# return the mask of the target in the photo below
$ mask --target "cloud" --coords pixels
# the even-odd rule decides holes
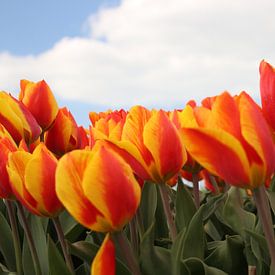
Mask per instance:
[[[110,8],[103,8],[91,16],[85,24],[90,26],[90,32],[88,37],[63,38],[47,51],[35,56],[14,56],[9,53],[0,53],[0,88],[14,92],[18,91],[19,79],[26,78],[36,81],[44,78],[59,97],[68,100],[77,100],[117,108],[140,104],[152,107],[180,106],[192,98],[199,100],[204,97],[217,94],[224,90],[228,90],[235,94],[246,89],[253,97],[258,97],[258,70],[259,62],[264,58],[275,65],[275,27],[273,23],[275,2],[266,0],[259,1],[195,0],[173,0],[168,3],[166,0],[123,0],[119,6]]]

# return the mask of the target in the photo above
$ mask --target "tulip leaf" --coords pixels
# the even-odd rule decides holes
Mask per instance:
[[[43,218],[37,217],[39,216],[29,215],[28,219],[30,222],[30,227],[37,251],[38,256],[40,263],[42,273],[46,275],[50,273],[48,271],[49,269],[48,256],[46,235],[44,230],[43,221],[44,223]]]
[[[223,210],[223,218],[227,223],[235,232],[239,234],[245,238],[246,236],[245,229],[253,230],[255,228],[256,224],[256,216],[252,213],[245,211],[242,206],[240,190],[237,188],[233,187],[232,186],[228,192],[228,197],[224,205]]]
[[[140,205],[139,210],[142,217],[143,225],[143,230],[145,231],[149,228],[152,223],[154,219],[157,206],[157,193],[156,186],[154,183],[146,181],[142,189],[142,193]]]
[[[251,237],[251,248],[253,253],[259,261],[266,263],[264,264],[270,265],[270,259],[269,252],[266,240],[264,236],[257,233],[248,229],[244,231]]]
[[[153,222],[144,235],[140,243],[140,260],[141,264],[142,274],[147,275],[155,274],[164,275],[169,274],[171,270],[171,255],[170,250],[159,246],[154,246],[154,232],[155,222]]]
[[[207,275],[228,275],[225,272],[217,268],[206,265],[201,259],[196,258],[192,257],[181,261],[181,270],[179,274],[187,274],[194,275],[192,274]]]
[[[74,219],[68,212],[64,210],[59,216],[60,221],[65,237],[68,241],[73,242],[77,241],[80,235],[88,229],[85,228]]]
[[[86,263],[84,263],[78,267],[75,271],[75,275],[85,275],[90,274],[90,266]]]
[[[203,227],[203,212],[206,205],[202,205],[193,217],[189,224],[187,228],[183,228],[179,233],[171,249],[172,257],[173,261],[172,262],[173,274],[180,274],[180,264],[181,260],[191,257],[195,257],[203,260],[204,256],[205,248],[205,235]]]
[[[71,254],[76,256],[84,261],[90,265],[96,255],[99,248],[99,246],[95,244],[85,241],[79,241],[72,244],[69,244]],[[131,273],[123,262],[117,258],[116,259],[116,274],[126,275],[130,275]]]
[[[211,266],[221,269],[229,274],[233,274],[240,275],[245,274],[247,269],[247,265],[246,260],[243,253],[244,247],[244,243],[242,239],[238,234],[234,236],[226,236],[226,239],[222,241],[216,241],[209,243],[211,253],[209,255],[205,260],[205,263]]]
[[[13,244],[12,233],[9,225],[6,219],[2,213],[0,211],[0,250],[3,256],[5,261],[5,264],[11,272],[16,270],[15,253]]]
[[[35,274],[35,271],[33,261],[30,250],[28,244],[27,239],[25,234],[23,241],[22,257],[22,261],[24,274]]]
[[[267,192],[268,197],[269,199],[270,205],[275,216],[275,191],[271,192]]]
[[[193,200],[192,197],[189,192],[184,185],[181,179],[179,177],[178,184],[176,198],[176,213],[175,220],[178,231],[179,231],[183,228],[188,226],[190,222],[196,211],[196,208]]]
[[[64,259],[61,255],[59,251],[54,243],[50,237],[48,237],[48,250],[49,268],[49,273],[47,274],[54,275],[61,275],[59,274],[66,275],[71,275],[71,273],[65,263]]]

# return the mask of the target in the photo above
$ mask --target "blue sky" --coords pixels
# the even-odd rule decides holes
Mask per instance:
[[[240,1],[224,0],[171,0],[168,5],[167,0],[92,0],[88,1],[58,0],[37,1],[31,0],[0,1],[0,89],[17,94],[19,89],[19,81],[24,78],[34,81],[45,79],[52,89],[58,100],[60,106],[67,106],[74,115],[79,123],[88,126],[88,111],[103,111],[110,108],[116,109],[128,108],[139,103],[149,108],[162,108],[166,109],[183,108],[185,103],[192,98],[198,101],[207,96],[212,96],[226,90],[234,94],[244,90],[257,100],[259,99],[259,80],[258,67],[261,60],[265,59],[275,66],[275,27],[274,20],[275,2],[271,0],[244,0]]]

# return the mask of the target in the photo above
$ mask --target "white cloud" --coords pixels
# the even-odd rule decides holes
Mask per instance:
[[[0,88],[17,92],[19,80],[25,78],[36,81],[43,78],[48,82],[56,94],[65,99],[73,99],[111,107],[130,106],[134,104],[144,104],[148,106],[171,106],[181,102],[183,103],[192,98],[198,99],[218,93],[226,89],[236,94],[241,90],[247,90],[256,98],[258,94],[258,67],[260,60],[264,58],[275,65],[275,27],[274,20],[275,2],[271,0],[252,1],[246,0],[239,1],[215,0],[141,0],[125,0],[117,7],[102,9],[88,20],[91,29],[90,36],[85,38],[65,38],[57,42],[53,48],[37,56],[13,56],[8,53],[0,53]]]

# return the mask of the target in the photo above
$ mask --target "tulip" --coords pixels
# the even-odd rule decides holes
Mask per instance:
[[[272,127],[273,131],[275,131],[275,68],[273,67],[268,63],[263,60],[260,64],[260,86],[261,98],[263,113],[270,126]]]
[[[20,84],[21,90],[19,96],[19,100],[25,105],[35,118],[38,123],[43,130],[45,130],[49,128],[55,119],[57,115],[58,111],[58,106],[55,98],[51,90],[45,81],[43,80],[36,83],[26,80],[21,80]]]
[[[83,128],[80,127],[79,128],[72,115],[67,108],[61,108],[58,112],[56,119],[53,125],[45,134],[45,143],[49,150],[50,150],[59,157],[68,152],[75,149],[79,149],[83,148],[88,144],[88,140],[87,136],[83,132]]]
[[[41,133],[41,129],[33,116],[30,112],[24,105],[24,104],[20,102],[10,95],[4,92],[0,92],[0,122],[8,131],[14,140],[18,144],[23,139],[29,144],[37,139]]]
[[[7,165],[7,169],[12,190],[17,199],[32,213],[41,216],[54,217],[62,210],[62,206],[56,195],[55,186],[55,172],[57,164],[57,160],[42,142],[35,149],[32,154],[23,150],[10,153]]]
[[[102,141],[98,141],[92,150],[76,150],[68,153],[62,157],[59,161],[56,173],[56,190],[58,197],[70,214],[84,226],[93,230],[101,232],[116,232],[121,230],[129,221],[134,216],[140,201],[141,191],[139,185],[134,176],[131,167],[111,148],[107,142]],[[110,253],[108,253],[105,259],[105,243],[110,249],[110,239],[105,240],[103,246],[100,250],[92,267],[92,270],[99,266],[105,270],[110,270],[110,273],[94,273],[97,274],[113,274],[114,267],[110,266],[106,266],[102,263],[109,263],[114,264],[114,258],[110,259]]]
[[[193,110],[189,105],[185,109],[181,121],[184,127],[183,130],[183,137],[185,145],[188,151],[194,159],[211,173],[221,178],[230,184],[238,187],[254,189],[263,184],[273,174],[275,161],[274,147],[268,125],[267,124],[258,105],[244,92],[234,98],[226,92],[216,97],[210,109],[203,107],[198,107]]]
[[[12,138],[6,129],[0,124],[0,198],[10,198],[12,195],[12,191],[10,186],[9,179],[7,171],[6,166],[8,160],[8,156],[10,152],[13,152],[17,150],[17,147]]]
[[[186,154],[179,132],[170,120],[167,114],[162,110],[152,112],[141,106],[132,107],[126,117],[125,122],[122,118],[113,128],[103,122],[103,128],[100,119],[92,130],[92,134],[97,139],[106,139],[116,145],[120,149],[117,149],[120,153],[130,164],[135,173],[144,180],[150,180],[156,183],[166,182],[178,173],[186,160]]]

